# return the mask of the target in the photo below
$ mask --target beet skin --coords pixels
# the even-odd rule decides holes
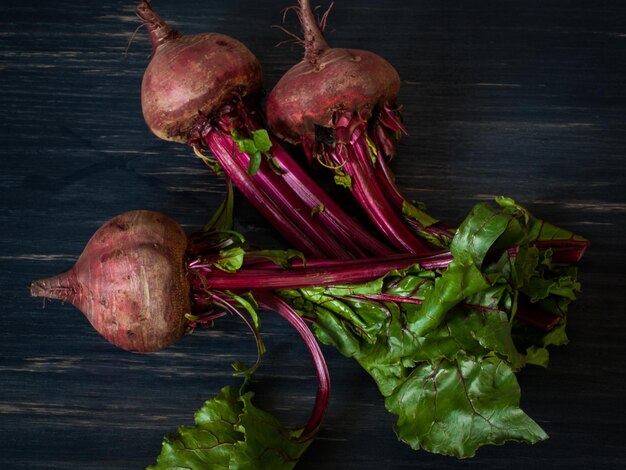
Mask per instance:
[[[201,115],[210,115],[217,112],[226,103],[235,98],[260,92],[262,84],[262,72],[260,64],[252,52],[240,42],[228,36],[217,33],[208,33],[193,35],[182,35],[168,26],[154,11],[147,1],[142,1],[137,8],[138,14],[148,29],[153,48],[153,56],[144,74],[142,85],[142,107],[145,121],[152,132],[162,139],[188,144],[189,133]]]
[[[117,216],[99,228],[89,241],[75,265],[67,272],[51,278],[34,281],[31,286],[31,295],[67,301],[82,311],[95,329],[106,339],[119,347],[129,351],[148,352],[160,350],[174,343],[185,333],[187,320],[185,314],[190,312],[190,295],[185,266],[187,236],[175,221],[159,213],[148,211],[132,211]]]

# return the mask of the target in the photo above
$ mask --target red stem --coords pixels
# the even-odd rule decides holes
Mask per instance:
[[[428,257],[401,256],[380,259],[370,259],[347,261],[333,260],[323,261],[315,267],[308,267],[297,266],[287,270],[282,269],[242,268],[234,273],[226,273],[210,266],[189,264],[187,270],[199,276],[200,288],[229,290],[286,289],[365,282],[378,278],[396,269],[405,269],[416,264],[425,269],[438,269],[447,267],[454,259],[449,252],[442,252]]]
[[[391,248],[374,237],[340,207],[311,177],[271,135],[270,137],[272,145],[270,152],[280,169],[280,176],[271,171],[269,176],[277,186],[281,185],[294,192],[306,206],[308,214],[323,207],[323,209],[314,216],[325,222],[340,242],[356,257],[366,257],[367,253],[376,256],[383,256],[395,253]],[[257,120],[253,118],[253,114],[244,110],[240,113],[248,130],[254,131],[262,128]],[[266,170],[266,166],[262,166],[260,170]]]
[[[247,109],[244,103],[236,103],[222,108],[219,118],[199,121],[190,140],[190,145],[208,148],[226,173],[240,190],[267,219],[297,248],[306,254],[316,258],[330,257],[340,259],[363,258],[371,255],[384,256],[394,253],[392,249],[374,237],[337,205],[274,139],[269,153],[279,168],[275,169],[264,159],[254,175],[249,176],[247,170],[251,158],[248,154],[240,151],[231,134],[233,128],[237,125],[250,132],[261,129],[252,112]],[[282,229],[288,222],[276,218],[289,218],[292,227],[288,232]],[[300,240],[304,233],[308,240]]]
[[[349,143],[338,145],[337,151],[346,153],[345,158],[345,164],[342,168],[344,172],[350,176],[352,181],[352,192],[371,219],[390,242],[394,244],[400,250],[417,254],[426,254],[432,252],[403,222],[398,216],[383,193],[377,183],[369,153],[369,148],[363,132]]]
[[[248,175],[246,170],[238,165],[231,157],[232,153],[237,150],[232,139],[226,139],[216,131],[212,130],[205,136],[205,142],[213,155],[217,160],[236,186],[253,205],[274,227],[298,249],[315,257],[326,258],[325,253],[289,218],[283,212],[278,206],[252,178]]]
[[[338,259],[349,259],[353,258],[350,251],[338,241],[334,234],[321,222],[317,214],[312,214],[312,208],[308,206],[285,180],[282,175],[277,175],[266,162],[262,162],[255,175],[249,178],[257,183],[259,187],[264,188],[268,195],[298,227],[302,229],[316,245],[317,251],[322,253],[321,257],[328,257]],[[241,169],[248,169],[250,158],[247,153],[239,151],[236,144],[231,138],[230,134],[221,133],[225,141],[224,144],[231,147],[230,157],[236,161]],[[365,253],[357,247],[353,246],[356,256],[365,257]],[[216,157],[221,165],[224,158],[224,156]]]
[[[291,269],[281,268],[272,263],[255,263],[253,268],[244,267],[235,273],[226,273],[206,265],[188,264],[188,270],[198,276],[195,280],[191,279],[192,286],[196,284],[199,290],[212,289],[255,291],[255,297],[258,291],[281,289],[292,289],[364,282],[378,278],[396,269],[404,269],[417,264],[426,270],[444,269],[454,260],[450,252],[440,252],[426,257],[418,257],[408,254],[395,255],[384,259],[364,259],[344,261],[338,260],[311,260],[303,264],[300,260],[294,261]],[[545,331],[550,331],[560,321],[560,317],[546,313],[528,301],[524,301],[522,297],[516,315],[518,319],[530,325]],[[379,295],[355,295],[351,297],[375,300],[420,304],[422,299],[381,294]],[[494,310],[487,307],[463,303],[464,308],[479,310]]]
[[[318,343],[315,337],[304,321],[292,307],[272,293],[267,291],[260,291],[255,293],[255,297],[262,307],[275,311],[285,319],[298,331],[308,348],[314,363],[318,378],[318,385],[315,404],[311,415],[303,430],[299,440],[306,441],[314,437],[318,430],[328,405],[330,394],[330,377],[325,359]]]
[[[590,241],[564,240],[547,240],[534,242],[535,246],[542,250],[551,249],[552,251],[552,262],[557,263],[572,264],[580,262],[590,244]]]
[[[395,262],[400,266],[406,263],[419,264],[426,269],[435,269],[447,267],[450,261],[450,253],[447,251],[442,251],[431,255],[422,257],[418,257],[414,254],[408,253],[396,254],[383,257],[363,259],[343,260],[321,259],[308,259],[304,262],[299,259],[293,259],[290,264],[290,268],[302,268],[335,269],[351,267],[368,266],[375,264],[380,261]],[[265,269],[283,270],[285,269],[266,259],[260,260],[254,256],[250,258],[250,265],[247,256],[244,262],[244,267],[253,266],[256,268]]]
[[[515,318],[529,325],[546,332],[550,331],[562,321],[562,317],[548,313],[540,309],[538,305],[531,303],[529,298],[525,296],[521,296],[518,302],[518,306]]]
[[[353,251],[360,247],[375,256],[392,255],[394,251],[371,235],[326,194],[308,174],[290,156],[278,143],[273,140],[272,153],[281,167],[285,170],[283,176],[288,185],[293,188],[311,209],[324,206],[324,210],[317,214],[319,218],[329,223],[336,231],[335,235],[346,245],[354,244]]]

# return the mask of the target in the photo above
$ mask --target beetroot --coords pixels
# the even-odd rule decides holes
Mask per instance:
[[[233,237],[232,233],[210,230],[188,237],[175,221],[160,213],[149,211],[130,211],[115,217],[100,227],[91,238],[74,266],[63,274],[31,282],[31,296],[68,301],[83,312],[93,326],[105,339],[125,350],[139,352],[152,352],[168,347],[180,339],[188,328],[211,322],[226,314],[238,314],[256,332],[250,322],[240,310],[252,307],[241,297],[253,292],[260,306],[276,311],[299,332],[311,353],[318,376],[318,392],[314,409],[302,435],[302,439],[310,439],[318,428],[328,403],[330,383],[323,355],[313,334],[296,311],[274,294],[272,290],[369,281],[394,270],[420,264],[426,269],[444,268],[453,260],[448,252],[422,260],[406,255],[396,255],[385,259],[333,260],[311,260],[306,267],[301,263],[291,263],[289,271],[274,263],[274,256],[284,256],[278,252],[244,252],[241,236]]]
[[[329,9],[318,23],[308,0],[299,0],[298,6],[292,9],[297,12],[303,33],[302,39],[290,33],[304,48],[304,59],[284,74],[268,96],[266,113],[269,126],[276,135],[293,144],[301,145],[310,161],[318,161],[335,172],[335,182],[351,189],[353,194],[370,218],[396,249],[405,252],[424,254],[433,249],[447,249],[455,232],[453,228],[437,220],[403,196],[388,165],[388,161],[395,155],[397,141],[405,131],[397,103],[400,81],[396,71],[387,61],[371,52],[353,49],[331,49],[322,34],[328,15]],[[553,250],[555,262],[576,262],[581,259],[589,243],[585,239],[555,236],[554,227],[547,226],[536,233],[535,245]]]
[[[65,273],[50,278],[34,281],[31,286],[31,295],[70,302],[84,313],[94,328],[110,342],[125,350],[147,352],[163,349],[180,339],[186,330],[185,314],[190,311],[190,295],[184,260],[188,238],[176,222],[161,214],[148,211],[135,211],[121,214],[103,225],[91,238],[74,267]]]
[[[381,276],[390,271],[422,262],[425,267],[445,267],[451,260],[447,253],[421,260],[407,255],[399,255],[383,259],[310,261],[305,268],[294,264],[288,275],[276,265],[267,266],[268,258],[264,255],[246,254],[241,268],[234,272],[220,260],[244,254],[242,250],[232,255],[224,251],[232,242],[215,241],[220,237],[213,232],[204,232],[188,237],[174,220],[158,212],[146,211],[130,211],[115,217],[99,228],[88,242],[77,262],[69,271],[56,276],[35,281],[31,285],[31,295],[70,302],[84,313],[95,329],[110,342],[129,351],[147,352],[160,350],[176,342],[186,331],[188,314],[206,316],[206,312],[222,308],[231,291],[243,292],[366,281]]]
[[[261,86],[261,67],[252,53],[238,41],[222,34],[212,33],[185,36],[169,27],[154,11],[146,0],[139,2],[137,13],[148,29],[153,48],[153,57],[145,72],[142,87],[142,106],[145,119],[152,132],[163,139],[188,143],[205,162],[225,173],[268,221],[296,248],[310,256],[345,259],[388,254],[393,251],[367,232],[326,195],[316,184],[267,133],[260,125],[258,109]]]
[[[252,52],[240,42],[224,34],[208,33],[185,36],[174,30],[156,14],[148,2],[144,1],[137,6],[137,13],[147,25],[155,53],[144,74],[142,85],[142,107],[145,120],[152,132],[162,139],[187,143],[200,114],[211,114],[235,97],[259,93],[262,85],[262,73],[260,64]]]
[[[315,19],[308,0],[299,1],[299,6],[297,10],[304,36],[302,41],[305,48],[303,60],[286,72],[272,91],[268,98],[266,113],[272,130],[277,136],[294,144],[304,144],[309,150],[321,137],[315,133],[335,127],[337,116],[344,112],[354,113],[367,121],[377,109],[390,105],[394,105],[400,90],[400,78],[394,67],[381,57],[369,51],[329,47]]]
[[[385,60],[372,52],[353,49],[334,49],[329,47],[316,20],[308,0],[299,0],[297,10],[304,36],[300,41],[305,50],[303,60],[284,74],[268,96],[266,113],[269,126],[276,135],[293,144],[301,145],[309,159],[321,161],[323,165],[334,170],[336,181],[352,190],[355,197],[390,243],[400,250],[416,253],[428,253],[429,247],[423,240],[439,248],[447,246],[452,235],[450,231],[404,198],[396,186],[386,161],[395,154],[397,137],[405,132],[396,102],[400,88],[400,79],[395,69]],[[326,21],[326,13],[321,22]]]
[[[493,305],[493,287],[486,283],[489,305],[473,304],[475,290],[485,282],[484,274],[477,270],[483,256],[511,275],[501,256],[514,263],[520,248],[508,244],[528,241],[527,231],[533,232],[541,223],[520,209],[516,219],[504,210],[513,202],[503,201],[505,207],[499,216],[480,205],[460,229],[455,260],[449,251],[423,257],[401,254],[380,258],[347,260],[298,260],[293,251],[270,250],[248,251],[242,237],[225,228],[226,221],[214,222],[213,228],[188,237],[175,221],[159,213],[147,211],[127,212],[108,221],[93,235],[73,268],[61,275],[32,282],[31,295],[68,301],[83,311],[96,330],[109,341],[126,350],[142,352],[156,351],[175,343],[188,328],[210,323],[227,314],[238,314],[255,333],[260,356],[263,349],[258,335],[256,307],[273,310],[287,320],[303,338],[313,359],[318,377],[317,395],[313,411],[299,439],[310,440],[318,429],[328,403],[330,388],[329,374],[320,348],[303,318],[318,322],[316,330],[336,323],[326,323],[336,314],[349,324],[355,322],[355,330],[349,329],[350,335],[367,336],[380,329],[379,319],[400,312],[390,305],[429,305],[427,314],[414,317],[426,331],[455,305],[473,311],[500,311],[497,303]],[[547,332],[562,320],[548,304],[545,313],[520,303],[515,317]],[[538,263],[534,256],[521,256],[521,262]],[[573,271],[566,269],[565,274],[574,290],[578,284],[570,282]],[[372,310],[381,309],[371,317],[373,331],[367,326]],[[538,272],[526,267],[520,271],[534,276]],[[491,253],[483,253],[487,242],[493,243]],[[339,308],[334,302],[342,299],[349,303]],[[246,370],[236,369],[248,376],[256,366]],[[383,289],[383,279],[390,275],[389,284]],[[318,302],[321,311],[309,309]],[[510,227],[510,233],[502,233],[503,227]],[[473,254],[481,257],[476,265]],[[389,347],[385,339],[383,349]]]

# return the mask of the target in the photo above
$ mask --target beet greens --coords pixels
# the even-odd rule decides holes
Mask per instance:
[[[533,443],[546,438],[545,432],[519,407],[520,391],[515,374],[527,363],[546,365],[547,347],[564,343],[567,307],[580,289],[574,267],[552,263],[552,250],[544,250],[533,244],[536,230],[544,224],[510,199],[499,198],[497,208],[487,204],[478,204],[457,230],[450,251],[423,257],[398,255],[382,260],[302,260],[290,253],[272,252],[272,260],[245,251],[240,239],[231,239],[230,248],[206,254],[187,263],[193,277],[194,304],[208,305],[224,289],[244,295],[271,309],[290,308],[312,323],[315,335],[321,342],[334,346],[345,356],[354,358],[373,378],[385,399],[388,410],[398,416],[395,430],[399,438],[414,448],[459,457],[470,457],[484,444],[499,444],[511,440]],[[242,255],[226,271],[219,259],[227,253]],[[200,456],[207,442],[201,440],[194,447]],[[164,447],[161,459],[175,458],[168,448]],[[538,310],[542,316],[540,322],[527,321],[536,319]]]

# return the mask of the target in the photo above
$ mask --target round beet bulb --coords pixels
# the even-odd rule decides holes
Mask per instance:
[[[95,329],[107,340],[125,350],[143,352],[156,351],[167,347],[177,341],[186,331],[186,315],[190,310],[190,290],[186,276],[185,259],[188,237],[176,222],[160,213],[148,211],[130,211],[115,217],[98,229],[88,243],[75,265],[67,272],[50,278],[34,281],[31,286],[31,295],[67,301],[82,311]]]
[[[294,66],[281,78],[268,97],[266,110],[268,122],[272,130],[278,137],[295,144],[315,141],[317,127],[334,128],[335,120],[338,114],[346,111],[355,113],[367,120],[374,109],[396,101],[400,90],[400,78],[394,67],[383,58],[372,52],[354,49],[330,48],[323,36],[307,0],[299,2],[300,6],[297,10],[303,30],[305,51],[303,60]]]
[[[304,48],[304,59],[284,74],[268,96],[266,114],[269,127],[278,137],[302,147],[310,162],[318,161],[335,173],[335,181],[349,189],[374,224],[391,244],[400,251],[426,255],[435,248],[447,248],[451,237],[447,230],[436,226],[437,221],[401,195],[386,161],[395,156],[397,140],[405,131],[396,102],[400,89],[400,78],[393,66],[377,54],[364,50],[337,48],[330,48],[323,36],[328,10],[318,22],[308,0],[298,0],[298,6],[294,8],[298,15],[303,35],[299,40]]]
[[[262,73],[260,64],[252,52],[240,42],[228,36],[213,32],[194,35],[183,35],[173,29],[159,17],[147,1],[141,1],[137,8],[138,15],[147,26],[153,48],[153,56],[144,74],[142,85],[142,107],[145,120],[152,132],[162,139],[184,143],[189,142],[189,133],[201,115],[210,115],[216,112],[221,106],[235,97],[258,93],[262,86]]]

